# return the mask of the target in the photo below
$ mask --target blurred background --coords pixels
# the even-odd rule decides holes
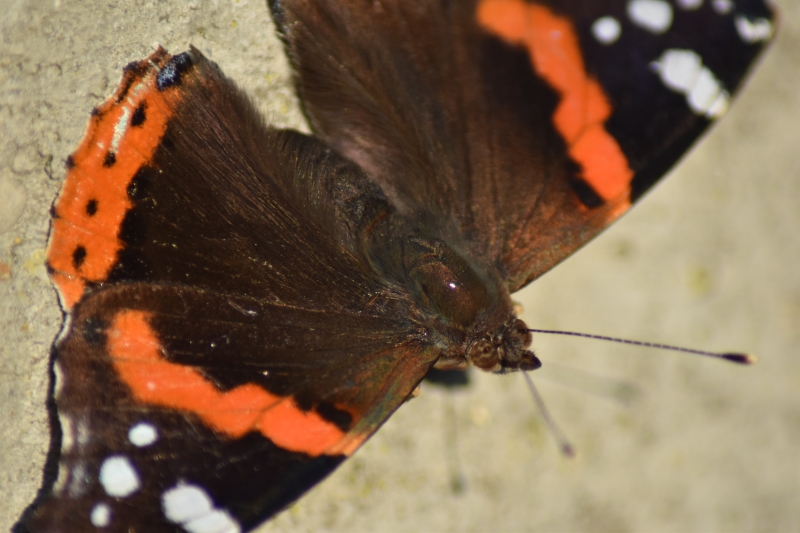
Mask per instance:
[[[566,329],[716,350],[745,351],[761,355],[760,364],[750,368],[684,355],[568,338],[535,336],[534,347],[545,367],[533,375],[552,412],[579,452],[575,460],[561,457],[520,376],[472,375],[471,385],[452,392],[424,383],[420,396],[407,404],[342,468],[261,531],[800,531],[800,288],[800,136],[800,4],[784,1],[778,38],[728,114],[632,212],[567,261],[515,296],[530,327]],[[276,125],[304,128],[288,78],[287,66],[264,2],[253,0],[132,1],[4,0],[0,2],[0,407],[0,530],[7,530],[37,492],[48,441],[45,401],[48,352],[61,323],[60,309],[43,265],[50,207],[64,177],[64,160],[82,138],[91,110],[116,88],[124,64],[148,55],[157,43],[176,54],[193,43],[247,90]]]

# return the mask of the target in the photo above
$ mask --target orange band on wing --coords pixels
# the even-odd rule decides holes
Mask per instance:
[[[618,198],[628,190],[634,173],[629,167],[627,160],[618,143],[603,127],[613,110],[599,83],[586,73],[576,33],[569,20],[553,14],[547,7],[528,4],[522,0],[482,0],[478,5],[477,18],[481,25],[507,42],[525,46],[537,74],[559,93],[561,99],[553,116],[553,123],[567,144],[570,156],[582,168],[582,177],[600,197],[607,201]]]
[[[130,388],[135,399],[142,403],[190,412],[198,415],[209,427],[236,439],[251,431],[257,431],[282,448],[315,456],[342,453],[336,445],[342,443],[346,433],[313,411],[306,412],[300,409],[291,398],[274,395],[253,384],[241,385],[229,391],[220,391],[194,368],[170,362],[162,358],[163,348],[148,322],[148,314],[140,311],[125,311],[116,315],[108,335],[108,347],[115,369]]]
[[[70,309],[83,294],[87,282],[100,282],[106,279],[117,260],[117,255],[122,246],[118,234],[126,212],[132,207],[127,194],[127,188],[140,168],[151,160],[166,130],[167,123],[182,95],[175,89],[160,91],[156,88],[156,78],[160,69],[172,58],[161,48],[134,68],[128,68],[115,94],[97,109],[90,120],[84,140],[70,159],[71,166],[54,209],[55,215],[47,256],[47,261],[66,310]]]

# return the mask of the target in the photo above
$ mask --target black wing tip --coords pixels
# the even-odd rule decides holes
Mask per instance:
[[[159,72],[157,76],[156,84],[159,91],[163,91],[171,87],[179,85],[182,81],[183,75],[193,66],[192,55],[200,53],[197,49],[192,47],[189,52],[184,52],[173,56],[170,60]]]

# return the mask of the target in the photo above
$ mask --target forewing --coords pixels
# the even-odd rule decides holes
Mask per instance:
[[[512,292],[545,272],[625,212],[724,110],[749,67],[774,31],[773,13],[761,0],[742,2],[669,3],[661,0],[527,2],[523,0],[409,1],[393,0],[343,2],[323,0],[276,0],[270,3],[296,69],[298,88],[314,130],[373,176],[401,209],[433,213],[444,227],[454,222],[475,257],[494,263],[508,279]]]
[[[129,64],[117,93],[94,112],[84,142],[68,160],[68,175],[54,209],[54,220],[46,261],[67,310],[88,292],[111,284],[136,281],[181,284],[287,302],[295,306],[356,306],[382,287],[370,277],[366,263],[346,250],[336,237],[337,229],[329,208],[313,205],[314,191],[299,192],[299,186],[325,185],[332,175],[344,181],[356,170],[340,172],[343,160],[320,141],[294,132],[268,128],[245,95],[195,49],[172,57],[160,49],[146,60]]]

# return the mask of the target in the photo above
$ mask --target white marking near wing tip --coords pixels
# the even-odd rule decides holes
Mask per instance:
[[[151,424],[146,422],[139,422],[130,429],[128,434],[128,438],[131,443],[138,447],[145,447],[150,445],[157,441],[158,437],[157,429]]]
[[[203,488],[196,485],[179,482],[176,486],[164,492],[161,498],[162,506],[165,516],[172,522],[178,524],[191,533],[241,533],[241,527],[227,511],[215,508],[212,500]]]
[[[92,509],[90,515],[90,522],[96,527],[105,527],[109,525],[111,521],[111,510],[107,503],[97,503]]]
[[[118,152],[121,141],[128,127],[131,114],[131,109],[127,106],[122,106],[122,113],[114,128],[114,132],[112,138],[110,150],[115,154]]]
[[[772,23],[767,19],[763,18],[759,18],[752,21],[743,15],[737,15],[734,20],[735,26],[742,40],[748,43],[754,43],[768,40],[772,37],[774,30]]]
[[[693,86],[687,96],[687,100],[691,108],[698,114],[706,114],[711,106],[717,99],[722,89],[718,81],[707,67],[702,67]]]
[[[702,61],[699,55],[690,50],[683,50],[671,49],[665,51],[659,59],[651,65],[660,75],[663,83],[669,88],[677,92],[688,92],[693,85],[702,67]]]
[[[712,0],[712,6],[717,13],[723,15],[730,13],[734,7],[732,0]]]
[[[111,496],[118,497],[125,497],[130,495],[137,491],[140,487],[140,481],[137,473],[134,467],[128,458],[124,456],[117,455],[106,458],[101,465],[99,479],[106,493]]]
[[[621,27],[619,22],[613,16],[604,16],[595,21],[592,26],[592,32],[596,40],[602,44],[608,45],[617,41],[621,33]]]
[[[685,10],[695,10],[702,6],[703,0],[677,0],[677,5],[681,8]]]
[[[139,101],[139,97],[141,93],[149,90],[148,84],[144,82],[138,82],[134,87],[129,90],[128,95],[128,101],[131,105],[138,106],[140,102]],[[151,62],[150,61],[150,65],[157,68],[158,70],[158,66]]]
[[[707,67],[703,66],[701,57],[693,50],[670,49],[665,51],[659,59],[651,64],[655,71],[658,72],[664,85],[674,91],[685,95],[689,106],[695,113],[704,115],[709,118],[716,118],[722,115],[728,109],[729,95],[724,89],[721,83]]]
[[[672,7],[666,2],[662,0],[631,0],[627,6],[627,13],[632,22],[638,26],[654,34],[662,34],[668,30],[672,23],[673,15]]]
[[[209,513],[213,510],[213,502],[206,492],[200,487],[180,482],[174,487],[166,491],[162,496],[162,507],[166,516],[171,522],[178,523],[184,523],[203,516]]]

